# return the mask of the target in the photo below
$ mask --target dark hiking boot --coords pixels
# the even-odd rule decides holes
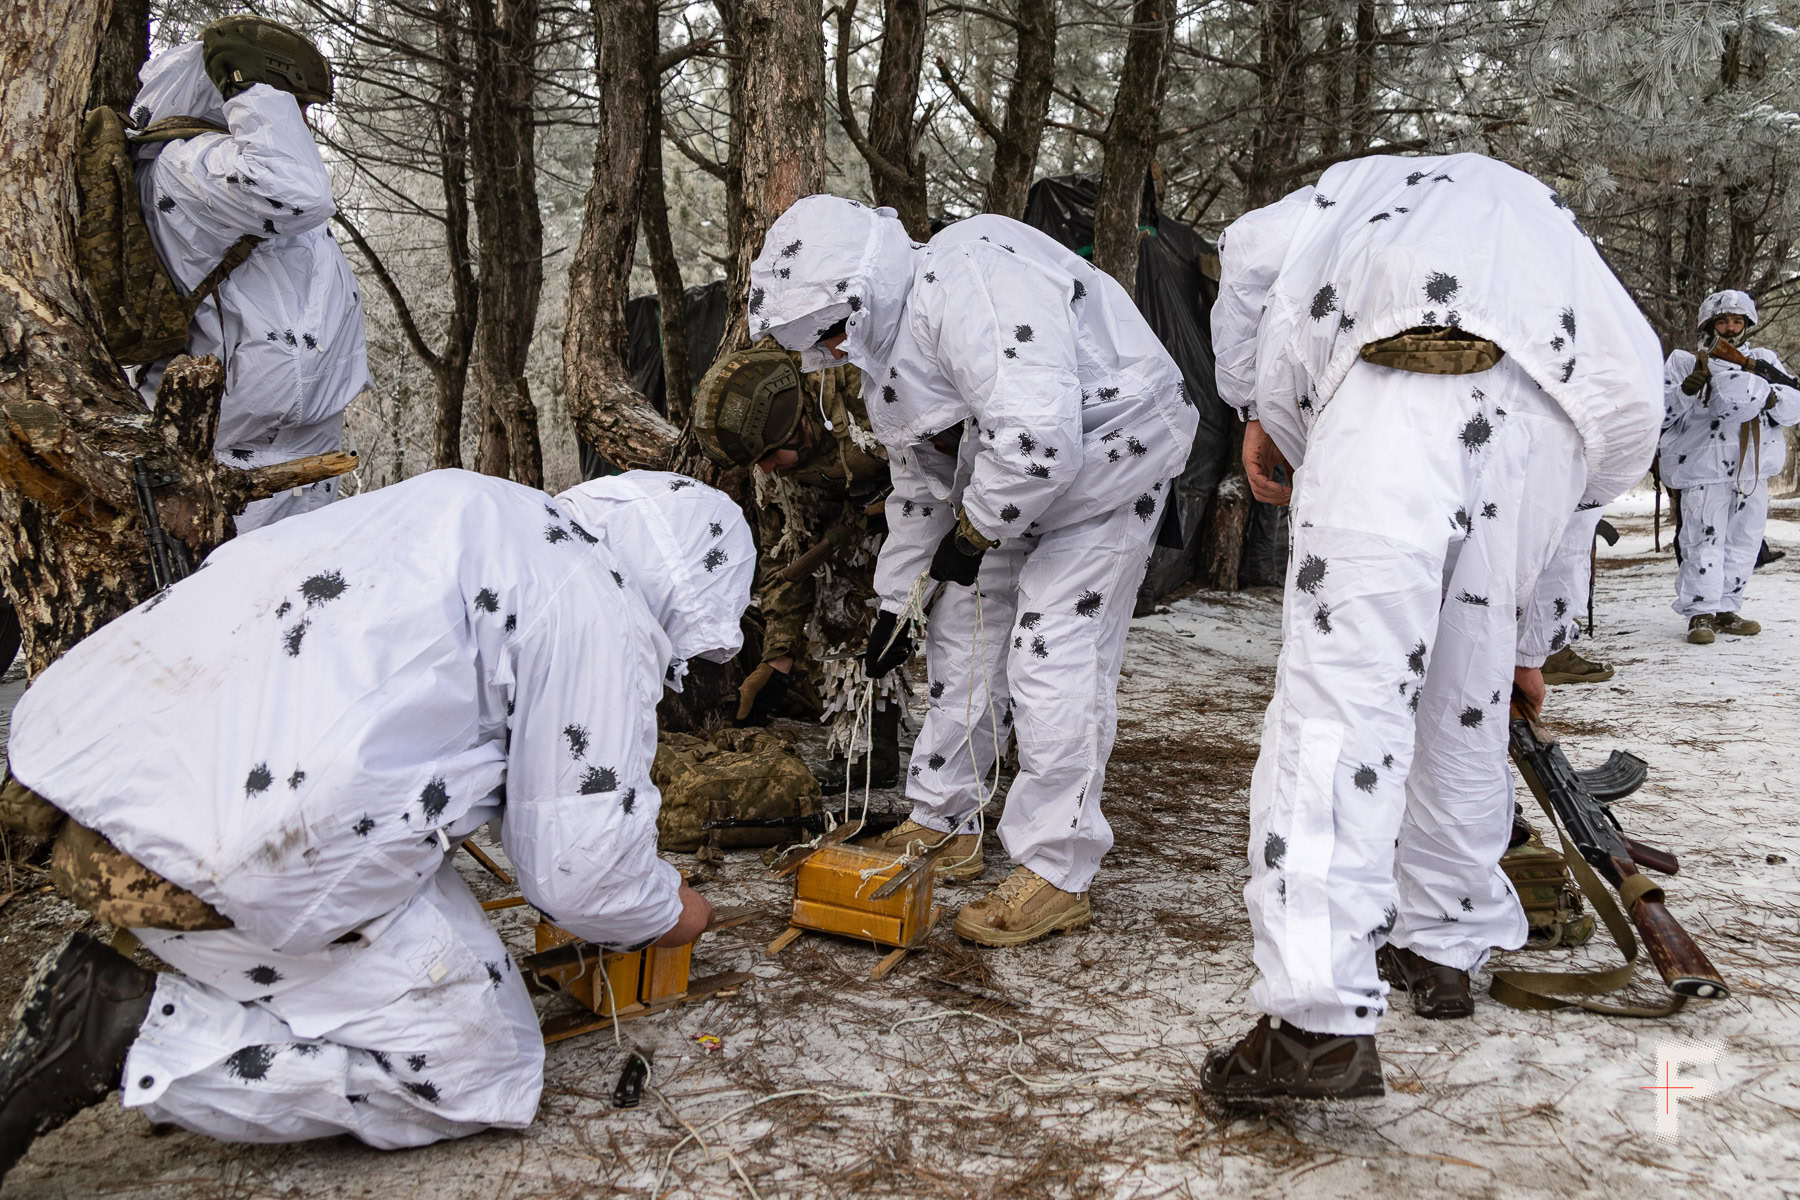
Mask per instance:
[[[1761,545],[1754,567],[1760,568],[1781,560],[1785,558],[1787,553],[1785,550],[1771,549],[1766,541]]]
[[[1435,963],[1411,951],[1389,944],[1377,950],[1377,966],[1380,977],[1396,989],[1409,992],[1416,1015],[1432,1019],[1455,1019],[1470,1017],[1474,1012],[1469,973]]]
[[[1699,614],[1692,616],[1688,627],[1687,640],[1690,644],[1709,645],[1715,643],[1715,620],[1712,614]]]
[[[842,794],[847,786],[853,790],[866,786],[876,789],[893,788],[900,781],[900,758],[898,742],[900,713],[897,704],[890,702],[872,713],[872,764],[867,757],[860,757],[850,764],[840,756],[813,771],[825,795]]]
[[[1743,618],[1735,612],[1714,614],[1714,624],[1718,632],[1734,636],[1752,636],[1762,632],[1760,622]]]
[[[0,1057],[0,1178],[25,1153],[35,1138],[53,1130],[84,1109],[102,1101],[119,1085],[124,1059],[148,1011],[157,976],[95,940],[76,934],[41,959],[14,1010],[15,1032]]]
[[[1288,1097],[1308,1099],[1345,1099],[1383,1096],[1385,1091],[1375,1036],[1310,1033],[1263,1015],[1252,1029],[1234,1045],[1209,1052],[1202,1071],[1201,1090],[1226,1101]]]
[[[1585,659],[1571,647],[1565,647],[1546,659],[1542,666],[1543,681],[1547,685],[1590,683],[1610,681],[1614,673],[1610,665]]]

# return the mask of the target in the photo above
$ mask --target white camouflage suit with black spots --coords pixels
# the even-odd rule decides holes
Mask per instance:
[[[802,352],[807,370],[821,366],[820,334],[841,319],[848,322],[842,350],[861,370],[872,429],[887,447],[894,486],[875,582],[881,608],[897,613],[961,508],[982,534],[999,542],[983,559],[975,587],[947,586],[930,615],[925,636],[931,706],[914,748],[907,786],[913,818],[930,830],[964,833],[979,829],[983,781],[1012,735],[1018,738],[1020,773],[1012,786],[998,833],[1010,857],[1066,892],[1085,893],[1113,839],[1099,803],[1116,724],[1116,686],[1135,593],[1166,506],[1169,481],[1185,464],[1198,421],[1177,369],[1122,287],[1036,229],[987,214],[953,223],[924,246],[910,241],[893,212],[826,195],[801,199],[774,223],[751,270],[751,330]],[[962,426],[955,456],[935,450],[931,437]]]
[[[227,371],[216,438],[218,460],[239,468],[267,465],[342,448],[345,406],[372,384],[367,365],[363,311],[355,276],[327,226],[335,210],[331,179],[296,97],[267,84],[252,85],[226,101],[207,76],[199,41],[162,51],[146,64],[131,112],[142,125],[177,116],[198,117],[230,130],[140,147],[134,152],[141,207],[154,245],[173,277],[186,289],[196,288],[240,238],[251,234],[265,239],[194,314],[185,354],[219,356]],[[240,533],[331,503],[338,491],[335,478],[251,503],[235,522]],[[152,402],[166,362],[151,365],[139,383],[145,401]]]
[[[1697,361],[1694,351],[1679,348],[1669,355],[1663,377],[1664,414],[1659,450],[1660,475],[1667,486],[1679,492],[1681,561],[1672,608],[1683,617],[1740,611],[1762,540],[1768,512],[1768,476],[1781,472],[1786,458],[1785,426],[1800,423],[1800,390],[1772,383],[1715,355],[1709,356],[1707,382],[1691,395],[1682,387]],[[1789,372],[1772,350],[1752,346],[1747,334],[1758,318],[1751,296],[1731,289],[1708,296],[1699,310],[1703,328],[1725,312],[1746,317],[1746,333],[1737,346],[1749,359],[1764,361],[1784,374]]]
[[[1531,177],[1478,155],[1423,159],[1372,158],[1331,168],[1318,184],[1234,222],[1221,241],[1223,277],[1212,320],[1221,395],[1260,422],[1297,471],[1281,656],[1251,791],[1251,879],[1246,889],[1260,976],[1251,993],[1259,1009],[1312,1033],[1372,1034],[1387,1003],[1374,952],[1386,940],[1446,966],[1475,971],[1494,947],[1518,947],[1527,932],[1523,914],[1499,867],[1514,809],[1505,746],[1513,669],[1540,665],[1552,634],[1527,618],[1538,580],[1579,503],[1608,500],[1640,477],[1654,449],[1657,339],[1555,194]],[[1506,356],[1484,373],[1450,376],[1410,373],[1361,361],[1362,346],[1415,327],[1459,327],[1499,343]]]
[[[542,1084],[543,1042],[523,980],[450,859],[461,837],[495,819],[525,898],[568,931],[610,946],[638,946],[669,932],[681,913],[678,872],[656,857],[655,705],[688,656],[735,654],[755,561],[749,530],[730,499],[683,477],[640,472],[587,484],[559,498],[488,476],[439,470],[222,544],[193,575],[88,637],[38,678],[15,713],[9,755],[16,776],[84,825],[225,914],[234,928],[207,932],[133,931],[173,972],[159,976],[148,1016],[126,1058],[122,1100],[148,1117],[229,1141],[288,1141],[348,1133],[377,1148],[405,1147],[532,1121]]]

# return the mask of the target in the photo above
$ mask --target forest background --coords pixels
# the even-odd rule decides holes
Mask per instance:
[[[1213,237],[1237,215],[1313,180],[1329,165],[1367,154],[1480,151],[1548,181],[1575,211],[1669,347],[1690,344],[1697,302],[1720,286],[1748,289],[1763,307],[1761,341],[1787,353],[1796,337],[1800,140],[1799,0],[1416,0],[839,0],[120,0],[18,1],[0,49],[9,76],[50,87],[12,86],[0,100],[0,165],[20,218],[0,233],[7,370],[0,377],[11,437],[0,441],[7,591],[19,598],[33,670],[145,593],[141,533],[129,525],[128,457],[153,447],[177,497],[174,532],[200,553],[224,533],[224,499],[247,486],[207,461],[174,396],[150,432],[123,429],[132,402],[95,356],[79,288],[67,285],[66,238],[74,206],[64,126],[86,103],[128,108],[142,61],[228,11],[253,10],[308,31],[334,60],[338,96],[310,116],[334,175],[336,232],[362,279],[374,387],[348,412],[349,442],[361,456],[344,490],[368,490],[435,467],[464,466],[558,491],[581,478],[577,434],[618,466],[673,466],[746,491],[705,464],[682,429],[692,376],[681,319],[683,291],[722,279],[728,290],[727,347],[742,337],[746,269],[771,219],[795,197],[823,189],[894,207],[920,240],[939,222],[989,210],[1019,217],[1034,179],[1083,171],[1100,177],[1093,258],[1129,286],[1136,273],[1143,180],[1152,178],[1162,213]],[[662,349],[671,410],[661,415],[634,389],[626,360],[625,299],[650,292],[662,297]],[[1206,518],[1241,542],[1248,499],[1227,476]],[[1207,582],[1232,587],[1238,561],[1230,545],[1211,555]]]
[[[337,102],[314,118],[336,178],[340,237],[365,280],[374,390],[350,414],[351,437],[363,460],[348,488],[379,486],[439,465],[468,465],[529,479],[535,457],[552,492],[580,478],[572,419],[596,399],[569,385],[579,340],[566,334],[586,212],[615,204],[617,162],[595,163],[597,148],[616,155],[597,109],[628,70],[658,92],[628,279],[630,296],[724,280],[739,257],[734,141],[750,123],[734,112],[737,72],[781,71],[810,84],[819,129],[765,132],[823,141],[823,189],[896,207],[920,238],[929,222],[993,210],[1020,217],[1028,184],[1040,175],[1106,171],[1121,124],[1144,125],[1163,211],[1213,237],[1236,215],[1315,179],[1327,165],[1367,153],[1477,151],[1505,159],[1560,189],[1670,347],[1687,344],[1698,300],[1719,286],[1744,287],[1763,305],[1765,332],[1783,350],[1796,293],[1800,83],[1793,26],[1800,4],[1578,0],[1454,3],[1359,0],[1058,0],[646,3],[641,0],[384,0],[140,1],[119,0],[113,21],[143,24],[151,50],[191,38],[208,19],[248,7],[303,28],[327,47],[340,78]],[[483,413],[527,402],[539,447],[514,447],[508,464],[482,455]],[[742,25],[763,20],[783,26],[785,67],[742,59]]]

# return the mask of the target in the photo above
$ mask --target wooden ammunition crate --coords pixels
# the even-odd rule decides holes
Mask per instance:
[[[642,1007],[641,993],[645,952],[608,952],[587,957],[584,961],[537,972],[543,980],[551,982],[587,1009],[604,1017],[627,1013]],[[536,949],[540,952],[580,940],[574,935],[547,921],[539,920],[535,932]],[[684,954],[680,967],[680,988],[685,991],[687,964]],[[610,983],[610,1003],[608,986],[599,979],[602,971]]]
[[[791,924],[802,929],[831,933],[896,947],[912,946],[928,928],[933,887],[933,873],[927,869],[895,894],[876,901],[871,894],[908,864],[895,861],[895,855],[847,845],[822,846],[798,867]]]

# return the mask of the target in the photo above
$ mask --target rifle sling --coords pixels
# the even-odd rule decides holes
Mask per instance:
[[[1605,1015],[1628,1017],[1664,1017],[1683,1009],[1687,997],[1672,992],[1664,1005],[1613,1005],[1585,997],[1618,990],[1630,984],[1641,953],[1635,931],[1611,892],[1565,836],[1539,780],[1531,772],[1521,772],[1560,840],[1565,860],[1583,895],[1599,917],[1626,960],[1620,965],[1603,970],[1566,972],[1495,970],[1491,973],[1490,996],[1509,1007],[1527,1010],[1581,1009]],[[1629,906],[1650,893],[1661,893],[1655,884],[1640,874],[1628,877],[1622,890]]]

